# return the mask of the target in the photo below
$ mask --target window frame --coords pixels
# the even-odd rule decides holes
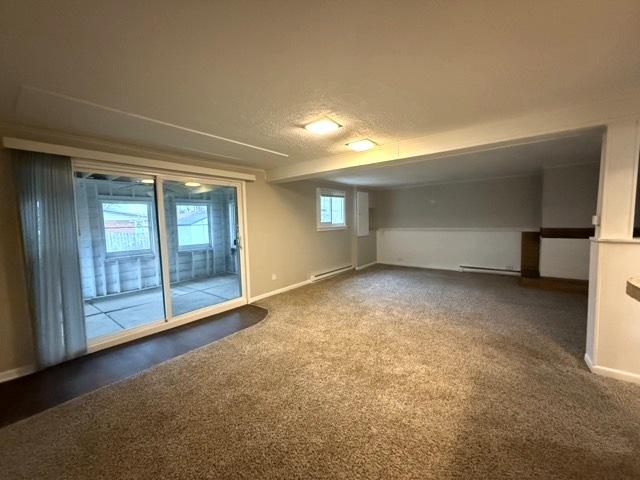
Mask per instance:
[[[143,159],[146,163],[134,163],[129,166],[116,163],[112,154],[104,154],[111,162],[96,157],[92,160],[77,157],[78,152],[68,152],[72,159],[73,175],[84,173],[134,177],[139,179],[153,177],[156,181],[152,198],[154,209],[153,224],[157,230],[153,242],[154,254],[159,256],[161,279],[169,279],[171,271],[169,259],[172,247],[167,240],[172,236],[166,225],[170,218],[165,208],[163,189],[164,184],[169,181],[183,182],[194,181],[216,187],[221,186],[234,188],[237,209],[238,235],[237,272],[241,281],[241,297],[182,314],[173,314],[171,302],[171,289],[169,281],[162,280],[162,287],[164,295],[165,318],[154,323],[139,326],[126,330],[94,337],[88,340],[87,352],[92,353],[156,333],[160,331],[169,330],[249,303],[250,288],[248,270],[249,244],[247,228],[247,182],[243,181],[244,177],[227,177],[223,175],[205,174],[205,170],[214,170],[202,168],[202,173],[188,170],[170,169],[170,164],[166,162],[166,167],[158,161]],[[78,206],[79,190],[77,181],[86,177],[76,177],[74,181],[74,194]],[[89,218],[101,219],[101,211]],[[80,211],[76,208],[76,217],[80,219]],[[101,247],[103,239],[96,239]],[[86,150],[82,152],[99,153]],[[127,197],[134,200],[139,197]],[[251,181],[256,178],[251,174]],[[129,157],[135,161],[139,158]]]
[[[154,239],[155,219],[154,198],[100,195],[97,198],[100,208],[100,217],[102,229],[102,241],[106,259],[150,255],[155,255],[155,244]],[[109,252],[107,248],[106,235],[106,229],[104,217],[104,203],[125,203],[146,204],[147,208],[148,228],[150,249],[129,250],[114,252]]]
[[[188,251],[213,249],[212,210],[212,201],[208,200],[194,199],[175,199],[174,203],[176,219],[176,244],[179,252]],[[185,246],[180,245],[178,220],[177,215],[177,207],[180,205],[202,205],[206,206],[207,210],[208,235],[209,239],[209,243],[189,245]]]
[[[316,189],[316,223],[317,231],[321,231],[342,230],[347,228],[347,196],[346,191],[329,188],[320,187]],[[321,205],[322,197],[334,197],[343,198],[343,223],[329,223],[321,221]]]

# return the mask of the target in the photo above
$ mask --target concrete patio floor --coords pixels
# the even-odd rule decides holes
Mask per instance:
[[[162,288],[158,287],[141,291],[108,296],[85,301],[85,319],[87,338],[91,339],[165,319]],[[174,316],[227,301],[240,296],[240,277],[235,274],[224,274],[213,277],[172,284],[172,307]]]

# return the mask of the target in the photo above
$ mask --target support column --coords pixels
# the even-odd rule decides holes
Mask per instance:
[[[607,125],[602,151],[598,205],[599,224],[591,243],[590,258],[589,301],[586,354],[585,359],[592,372],[640,383],[640,303],[626,295],[626,282],[629,277],[640,276],[640,239],[633,239],[633,231],[640,134],[638,117],[614,122]]]
[[[598,204],[600,220],[599,228],[596,232],[596,237],[603,239],[632,239],[638,159],[638,119],[633,119],[616,122],[608,125],[603,144],[603,150],[601,164],[599,198]]]

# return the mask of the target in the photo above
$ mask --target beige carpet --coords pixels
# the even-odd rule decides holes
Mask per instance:
[[[519,287],[513,277],[382,267],[374,267],[280,295],[262,302],[271,311],[265,322],[151,369],[138,376],[97,391],[0,430],[0,478],[51,479],[295,478],[546,479],[640,479],[640,387],[590,374],[582,363],[587,299],[583,296],[530,290]]]

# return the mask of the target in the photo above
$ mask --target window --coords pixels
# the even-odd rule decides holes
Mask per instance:
[[[149,201],[107,200],[101,200],[105,245],[107,254],[118,254],[136,252],[151,252],[151,205]]]
[[[178,232],[178,243],[180,248],[210,247],[210,216],[209,212],[210,206],[207,204],[181,203],[176,205],[177,222]]]
[[[318,230],[340,229],[346,227],[345,214],[345,192],[343,191],[320,188],[317,191],[317,224]]]

